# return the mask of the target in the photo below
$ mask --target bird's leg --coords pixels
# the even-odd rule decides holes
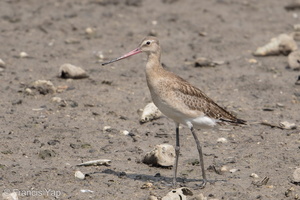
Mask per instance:
[[[199,140],[196,134],[192,124],[191,123],[189,124],[188,125],[191,131],[196,142],[197,147],[199,155],[199,159],[201,167],[202,172],[203,182],[201,186],[199,187],[204,188],[207,182],[207,181],[204,165],[204,161],[203,157],[202,148],[200,144]]]
[[[180,124],[176,123],[176,144],[175,151],[176,157],[175,162],[174,173],[173,180],[173,184],[174,188],[176,186],[177,172],[178,164],[180,149],[179,134],[179,125]]]

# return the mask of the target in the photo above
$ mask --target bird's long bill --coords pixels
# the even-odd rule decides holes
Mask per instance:
[[[140,49],[141,48],[137,48],[124,55],[120,57],[104,63],[102,63],[102,65],[106,65],[120,60],[123,59],[125,59],[126,58],[142,52]]]

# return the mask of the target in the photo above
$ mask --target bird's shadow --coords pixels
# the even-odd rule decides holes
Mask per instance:
[[[168,177],[160,175],[160,173],[153,175],[155,176],[143,174],[129,173],[117,171],[110,169],[106,169],[102,171],[97,171],[89,173],[89,175],[102,174],[106,174],[113,175],[119,178],[128,178],[136,181],[147,182],[159,183],[163,184],[163,185],[171,188],[174,187],[172,183],[173,179],[173,177]],[[202,179],[192,179],[177,177],[177,186],[186,186],[186,184],[191,183],[195,183],[195,185],[197,185],[196,183],[200,183],[204,180]]]

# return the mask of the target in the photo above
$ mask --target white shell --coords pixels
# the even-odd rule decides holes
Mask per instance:
[[[141,123],[144,123],[152,120],[157,119],[162,116],[162,114],[160,110],[155,106],[153,102],[152,102],[148,104],[147,104],[143,110],[140,120]]]
[[[16,192],[11,193],[7,193],[5,192],[1,194],[3,195],[2,196],[3,200],[18,200],[18,197]]]
[[[227,143],[228,141],[226,138],[222,137],[220,138],[218,138],[217,141],[219,143]]]
[[[180,188],[178,188],[171,191],[165,196],[161,199],[164,200],[187,200],[187,196],[192,196],[193,194],[188,188],[184,187]]]
[[[107,159],[98,159],[100,160],[95,160],[89,161],[82,163],[76,165],[78,166],[91,166],[104,165],[109,166],[111,164],[111,160]]]
[[[299,70],[300,68],[300,50],[296,50],[298,51],[294,51],[290,53],[288,57],[288,61],[289,67],[293,69],[294,70]]]
[[[267,44],[263,46],[258,48],[254,53],[255,56],[262,56],[275,55],[284,54],[286,55],[293,51],[297,50],[298,47],[296,42],[295,41],[292,36],[286,34],[282,34],[277,37],[271,39],[271,41]]]

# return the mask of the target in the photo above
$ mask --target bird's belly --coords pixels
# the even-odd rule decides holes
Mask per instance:
[[[205,114],[198,111],[195,111],[183,108],[176,106],[176,103],[173,102],[173,106],[171,102],[166,102],[160,99],[154,98],[153,97],[153,101],[160,111],[169,118],[180,124],[188,125],[188,123],[192,123],[195,128],[209,128],[213,127],[217,124],[217,120],[204,115]]]

